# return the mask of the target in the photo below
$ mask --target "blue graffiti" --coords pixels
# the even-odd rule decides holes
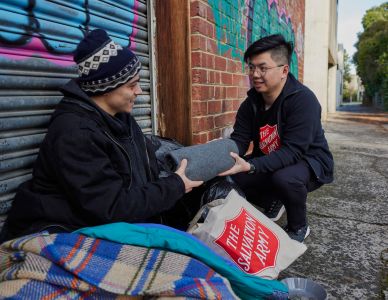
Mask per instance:
[[[216,28],[215,29],[219,54],[224,55],[229,52],[231,57],[243,61],[243,54],[245,50],[251,43],[260,38],[268,35],[280,33],[289,41],[295,44],[295,33],[292,27],[291,21],[285,14],[279,15],[276,3],[271,1],[270,8],[267,0],[207,0],[212,9]],[[294,50],[291,59],[291,63],[290,67],[293,74],[298,78],[298,58]]]
[[[22,47],[27,48],[30,41],[35,38],[40,39],[49,53],[58,54],[71,54],[74,50],[79,40],[81,40],[89,30],[96,28],[103,28],[108,31],[115,40],[124,46],[130,46],[130,38],[134,32],[134,28],[137,18],[134,12],[138,0],[106,0],[102,2],[94,0],[54,0],[50,1],[38,0],[14,0],[0,2],[0,41],[2,45],[13,47]]]

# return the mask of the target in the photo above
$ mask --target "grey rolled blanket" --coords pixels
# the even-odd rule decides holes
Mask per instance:
[[[182,159],[187,159],[188,163],[186,170],[186,175],[189,179],[205,181],[209,180],[215,177],[220,173],[230,169],[235,164],[235,160],[230,156],[230,152],[238,153],[238,148],[235,142],[230,139],[220,139],[204,144],[185,147],[170,152],[165,156],[174,171],[176,170]]]

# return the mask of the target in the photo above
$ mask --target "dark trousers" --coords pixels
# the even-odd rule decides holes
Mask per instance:
[[[161,214],[158,218],[161,220],[155,220],[151,222],[160,223],[184,231],[188,229],[189,222],[193,219],[201,207],[201,197],[208,185],[202,185],[202,186],[195,188],[190,192],[186,194],[180,199],[176,203],[173,208]]]
[[[319,188],[322,184],[317,181],[313,172],[306,161],[302,160],[295,164],[276,171],[272,173],[258,173],[254,174],[240,173],[232,176],[233,180],[239,185],[246,195],[248,201],[263,208],[268,208],[273,201],[280,200],[284,205],[287,213],[288,227],[292,230],[297,230],[307,224],[306,211],[306,205],[307,193]]]

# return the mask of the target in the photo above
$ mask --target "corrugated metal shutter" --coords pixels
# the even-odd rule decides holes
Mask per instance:
[[[147,6],[145,1],[130,0],[12,0],[0,2],[0,167],[0,227],[2,227],[5,215],[10,208],[17,186],[31,177],[32,166],[37,155],[40,143],[45,135],[48,122],[55,106],[61,98],[58,88],[71,78],[77,77],[77,73],[72,58],[72,53],[83,36],[84,29],[104,28],[114,40],[124,46],[128,46],[139,55],[143,66],[140,83],[144,94],[139,97],[133,113],[144,132],[152,132],[150,80],[150,52],[148,40]]]

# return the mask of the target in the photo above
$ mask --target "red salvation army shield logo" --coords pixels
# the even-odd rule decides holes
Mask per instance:
[[[238,215],[234,218],[226,221],[223,232],[221,234],[214,242],[225,250],[227,253],[240,268],[247,273],[252,274],[256,274],[268,268],[275,266],[277,256],[279,249],[279,241],[278,237],[258,220],[254,217],[244,208],[242,208]]]
[[[266,125],[260,128],[260,132],[259,145],[260,149],[264,154],[268,154],[275,150],[279,149],[281,144],[280,139],[278,132],[277,124],[271,126],[267,124]]]

